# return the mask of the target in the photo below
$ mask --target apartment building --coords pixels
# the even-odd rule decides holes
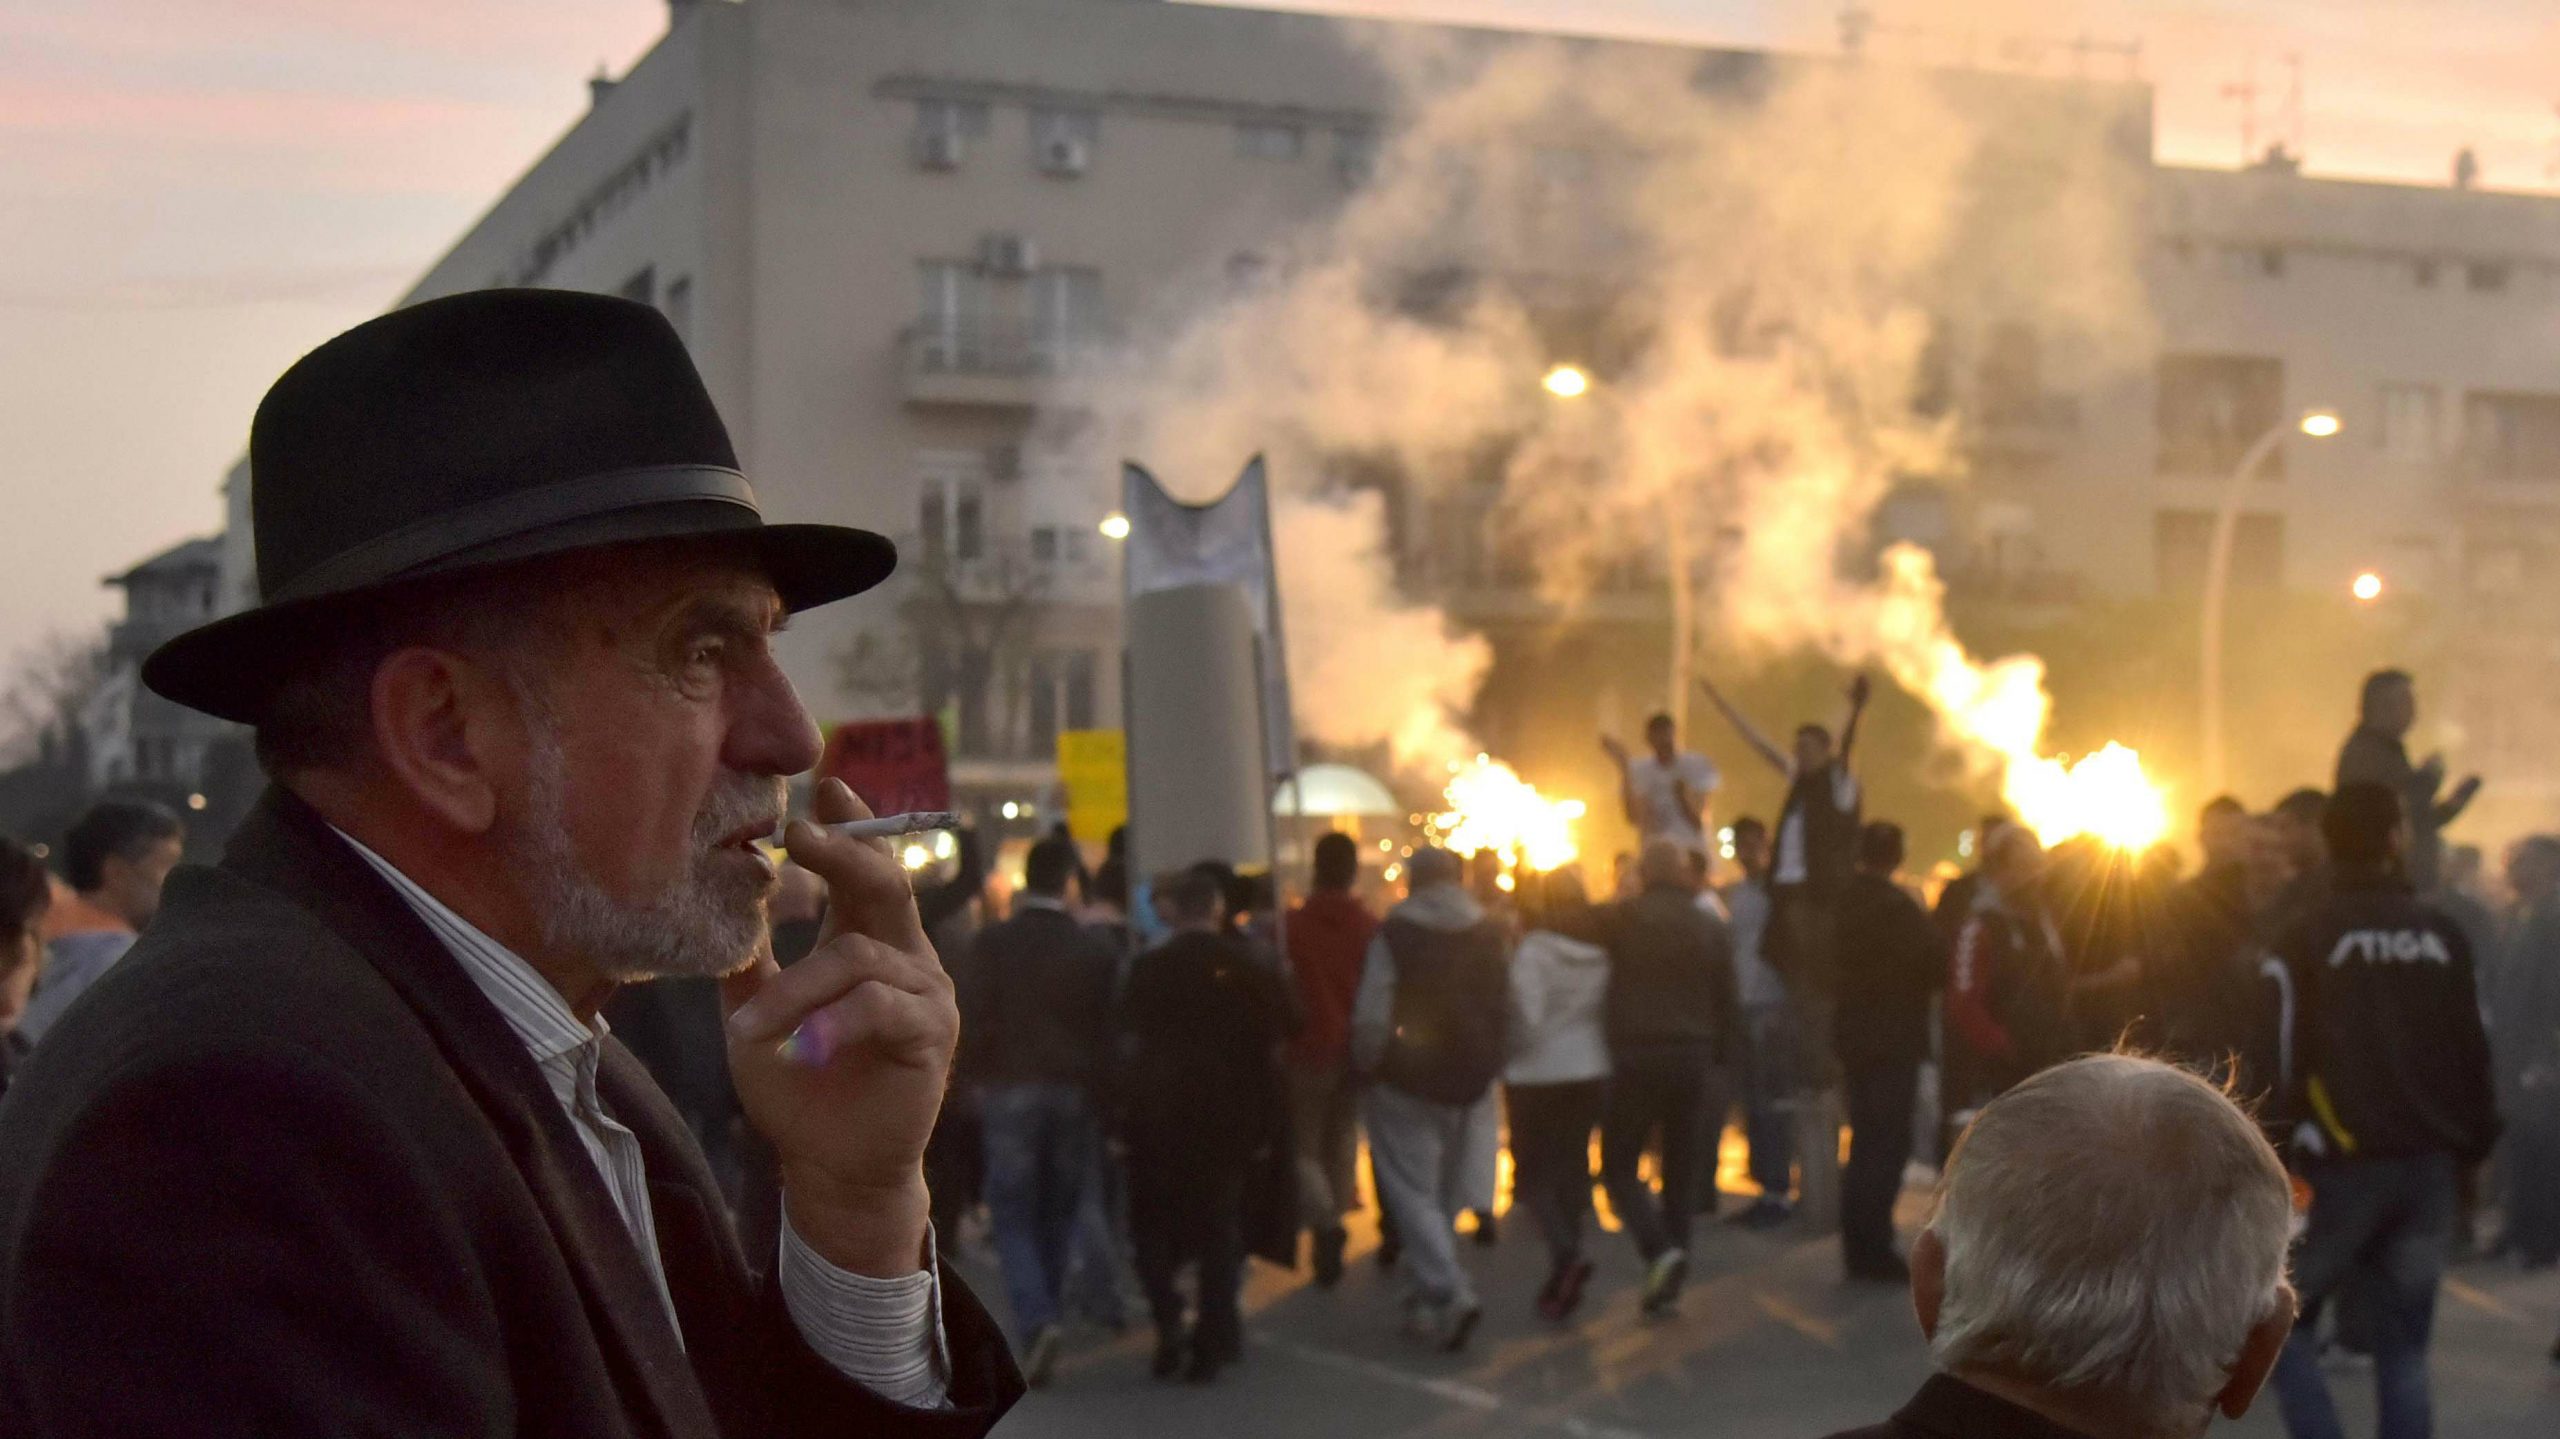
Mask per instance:
[[[591,109],[422,276],[410,301],[490,285],[550,285],[622,294],[659,305],[693,348],[771,516],[859,523],[896,536],[908,560],[891,593],[806,617],[785,637],[784,664],[822,721],[930,709],[952,717],[963,793],[985,806],[1040,797],[1058,729],[1116,724],[1120,691],[1115,556],[1096,524],[1112,508],[1113,474],[1058,466],[1027,442],[1057,379],[1187,292],[1252,282],[1272,236],[1329,216],[1368,181],[1397,122],[1398,88],[1373,57],[1418,27],[1146,0],[677,0],[666,37],[622,78],[597,83]],[[2249,582],[2338,592],[2366,569],[2440,601],[2472,672],[2512,673],[2528,653],[2557,675],[2551,642],[2505,618],[2540,608],[2542,535],[2560,511],[2560,363],[2546,342],[2560,294],[2560,203],[2547,198],[2153,166],[2148,91],[2137,84],[2037,82],[2031,103],[2098,117],[2074,162],[2123,173],[2121,222],[2146,258],[2158,362],[2100,375],[2032,327],[1972,316],[1962,356],[1971,480],[1895,495],[1877,527],[1931,545],[1960,587],[2032,608],[2193,588],[2227,468],[2268,424],[2314,404],[2340,412],[2346,433],[2323,446],[2289,439],[2250,488],[2237,549]],[[1498,640],[1550,624],[1516,561],[1453,510],[1400,532],[1404,580]],[[2560,781],[2560,764],[2536,755],[2503,682],[2461,684],[2466,743]],[[1622,650],[1605,636],[1545,653],[1591,665],[1593,682],[1540,685],[1621,723],[1638,717],[1600,674]],[[1664,601],[1640,571],[1590,612],[1657,653]],[[1432,28],[1444,44],[1657,48]],[[1562,307],[1605,308],[1606,268],[1558,276]],[[1813,62],[1694,50],[1702,77]],[[2014,100],[2016,76],[1980,80]]]

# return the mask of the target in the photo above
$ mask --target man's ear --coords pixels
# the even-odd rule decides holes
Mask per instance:
[[[459,832],[485,834],[496,822],[499,804],[498,770],[521,748],[521,719],[512,693],[488,668],[446,651],[417,647],[396,651],[376,668],[370,690],[371,720],[376,750],[385,766],[419,804]]]
[[[1924,1340],[1933,1340],[1939,1321],[1944,1298],[1946,1255],[1944,1244],[1933,1227],[1923,1230],[1915,1240],[1910,1254],[1911,1290],[1914,1309]]]
[[[2238,1421],[2248,1410],[2276,1364],[2295,1324],[2299,1300],[2289,1284],[2280,1286],[2277,1303],[2268,1316],[2251,1328],[2230,1371],[2229,1379],[2214,1403],[2225,1417]]]

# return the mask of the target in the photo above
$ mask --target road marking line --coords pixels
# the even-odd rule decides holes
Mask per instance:
[[[1356,1374],[1375,1381],[1420,1392],[1481,1412],[1495,1412],[1517,1407],[1519,1402],[1460,1380],[1418,1375],[1391,1365],[1267,1335],[1256,1334],[1252,1343],[1319,1366]],[[1652,1439],[1640,1432],[1613,1427],[1569,1415],[1558,1415],[1542,1421],[1576,1439]]]
[[[1760,1310],[1780,1323],[1817,1343],[1836,1350],[1840,1347],[1838,1324],[1823,1320],[1765,1291],[1753,1291],[1752,1298]]]
[[[2500,1299],[2461,1280],[2448,1275],[2442,1281],[2445,1292],[2460,1301],[2489,1314],[2514,1323],[2529,1324],[2536,1322],[2533,1317]]]

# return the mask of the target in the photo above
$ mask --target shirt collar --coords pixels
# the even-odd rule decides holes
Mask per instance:
[[[466,920],[379,855],[333,826],[333,831],[384,878],[442,942],[540,1065],[595,1045],[607,1027],[600,1013],[592,1028],[580,1022],[555,987],[528,962]]]

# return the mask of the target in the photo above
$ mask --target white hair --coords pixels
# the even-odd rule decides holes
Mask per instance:
[[[1985,1369],[2059,1391],[2101,1399],[2160,1435],[2199,1429],[2250,1332],[2281,1304],[2291,1216],[2290,1181],[2253,1121],[2220,1090],[2185,1070],[2134,1056],[2100,1054],[2046,1069],[1986,1106],[1952,1154],[1932,1225],[1946,1253],[1944,1295],[1931,1350],[1941,1369]]]

